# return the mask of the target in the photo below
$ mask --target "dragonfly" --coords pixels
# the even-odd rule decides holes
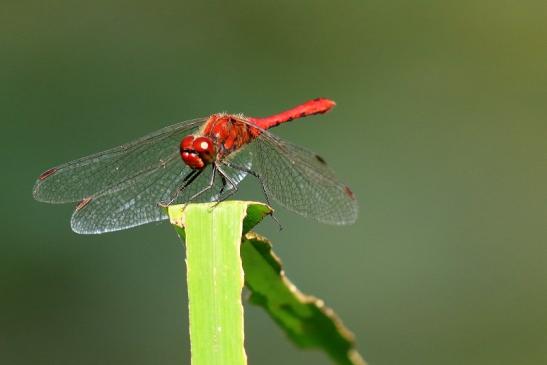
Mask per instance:
[[[247,117],[242,114],[217,113],[207,117],[184,121],[165,127],[126,144],[48,169],[39,176],[34,186],[33,195],[36,200],[49,203],[77,203],[71,219],[71,227],[74,232],[82,234],[95,234],[120,230],[167,219],[165,205],[207,202],[221,202],[236,193],[242,180],[250,176],[259,182],[268,204],[272,200],[291,211],[323,223],[341,225],[355,223],[358,211],[356,198],[348,186],[340,182],[333,171],[319,155],[270,133],[269,129],[292,120],[328,112],[336,105],[334,101],[324,98],[316,98],[277,114],[266,117]]]

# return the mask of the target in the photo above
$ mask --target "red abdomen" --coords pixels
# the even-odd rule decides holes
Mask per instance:
[[[293,108],[272,116],[261,118],[249,118],[249,120],[253,122],[258,126],[264,129],[268,129],[276,126],[282,123],[296,119],[317,114],[321,114],[326,112],[336,105],[334,101],[324,98],[317,98],[308,101]]]

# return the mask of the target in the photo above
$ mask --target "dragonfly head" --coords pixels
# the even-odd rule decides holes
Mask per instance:
[[[189,135],[182,139],[180,146],[180,153],[183,160],[188,166],[194,169],[202,169],[207,165],[214,161],[216,156],[216,150],[214,144],[210,138],[201,136],[202,137],[196,137],[192,135]]]

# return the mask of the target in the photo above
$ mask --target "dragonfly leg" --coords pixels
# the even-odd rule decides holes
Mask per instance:
[[[224,191],[225,187],[226,189],[227,181],[225,175],[219,170],[221,178],[222,185],[220,190],[218,194],[218,196],[221,196]]]
[[[271,206],[269,197],[266,189],[265,184],[259,174],[252,170],[248,168],[234,164],[230,162],[223,162],[225,165],[229,167],[249,174],[253,176],[258,179],[261,184],[262,189],[265,196],[266,201],[269,206],[270,204]]]
[[[224,161],[223,163],[227,166],[240,171],[245,172],[253,176],[258,179],[261,185],[267,204],[267,205],[271,207],[271,204],[269,196],[267,192],[265,184],[263,180],[258,173],[248,168],[234,164],[233,163]],[[272,211],[271,215],[272,219],[278,224],[280,230],[284,229],[283,228],[283,227]]]
[[[214,186],[214,182],[217,168],[215,164],[213,164],[212,167],[212,172],[210,181],[208,185],[204,188],[193,195],[186,201],[186,206],[190,203],[195,199],[212,188]],[[199,170],[202,171],[204,170]]]
[[[221,176],[223,186],[222,187],[220,192],[219,193],[218,198],[216,204],[213,205],[215,208],[218,204],[234,194],[238,191],[238,187],[236,183],[218,166],[217,167],[218,171]],[[224,190],[227,185],[226,183],[227,181],[230,186],[225,192]]]
[[[204,170],[192,170],[185,176],[183,180],[183,184],[174,191],[171,198],[168,202],[159,202],[158,204],[162,207],[166,207],[170,205],[178,198],[179,194],[197,178],[203,171]]]

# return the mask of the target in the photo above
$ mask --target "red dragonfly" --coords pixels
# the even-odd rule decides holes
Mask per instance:
[[[324,223],[341,225],[353,223],[357,216],[357,203],[350,189],[341,183],[319,155],[283,140],[271,134],[268,129],[292,120],[329,111],[336,103],[324,98],[317,98],[275,115],[263,118],[246,117],[240,114],[214,114],[208,117],[185,121],[161,129],[129,143],[49,169],[40,175],[34,186],[33,195],[36,200],[52,203],[79,202],[71,219],[71,227],[76,233],[93,234],[124,229],[168,218],[162,206],[177,203],[222,201],[234,194],[244,177],[251,175],[259,181],[268,203],[272,199],[294,212]]]

